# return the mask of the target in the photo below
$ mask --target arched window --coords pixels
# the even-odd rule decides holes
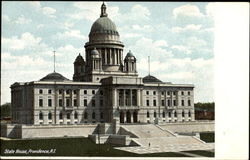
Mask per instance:
[[[93,112],[92,115],[92,119],[95,119],[95,112]]]
[[[171,117],[171,112],[168,112],[168,117]]]
[[[103,112],[101,112],[100,117],[102,119],[104,119],[103,114]]]
[[[188,114],[189,117],[191,117],[191,111],[189,111]]]
[[[77,119],[78,117],[78,113],[76,111],[74,114],[74,119]]]
[[[67,119],[70,119],[70,113],[67,113]]]
[[[154,110],[154,117],[156,117],[156,112]]]
[[[151,117],[150,116],[149,111],[147,111],[147,118]]]
[[[50,111],[48,114],[48,119],[51,120],[52,118],[52,113]]]
[[[184,117],[185,116],[184,109],[182,112],[182,117]]]
[[[41,111],[39,114],[39,120],[43,120],[43,113]]]
[[[88,113],[86,111],[84,114],[84,119],[87,119],[88,117]]]
[[[162,117],[165,118],[165,112],[162,112]]]
[[[60,112],[59,115],[59,119],[62,119],[62,112]]]
[[[174,115],[174,117],[177,117],[177,112],[175,110]]]

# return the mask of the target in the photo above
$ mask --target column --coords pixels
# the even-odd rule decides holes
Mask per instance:
[[[106,66],[107,62],[107,50],[108,49],[104,48],[104,63]]]
[[[72,111],[70,115],[70,124],[74,124],[74,111]]]
[[[132,97],[133,99],[132,95],[132,91],[134,90],[130,89],[130,106],[132,106]]]
[[[188,121],[188,110],[184,110],[184,113],[185,121]]]
[[[74,101],[74,97],[73,88],[70,93],[71,101],[71,107],[73,107]]]
[[[175,117],[174,116],[175,110],[172,110],[171,117],[171,122],[175,122]]]
[[[108,64],[112,64],[112,48],[110,48],[110,53],[109,51],[110,58],[110,62],[109,60],[110,63]]]
[[[67,124],[67,118],[66,115],[67,117],[66,113],[63,113],[63,124]]]
[[[66,94],[66,90],[61,91],[63,92],[62,98],[63,104],[62,104],[64,108],[66,105],[66,100],[65,96]]]
[[[55,113],[56,116],[55,120],[56,118],[56,124],[60,124],[59,121],[59,111],[56,111],[56,115]]]
[[[117,100],[117,96],[116,89],[114,87],[112,90],[112,105],[116,107],[117,106],[117,102],[116,104]]]
[[[114,64],[117,64],[116,60],[117,62],[117,55],[116,57],[117,51],[117,49],[114,49]]]
[[[131,123],[133,123],[134,122],[133,111],[130,111],[131,119]]]
[[[182,110],[177,110],[177,121],[180,122],[182,121]]]
[[[137,90],[137,96],[136,94],[137,98],[137,106],[138,106],[142,105],[140,103],[140,89]]]
[[[192,109],[191,112],[191,121],[195,121],[195,116],[194,109]]]

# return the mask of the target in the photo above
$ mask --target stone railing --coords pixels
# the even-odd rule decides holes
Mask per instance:
[[[138,111],[139,107],[140,106],[118,106],[118,110],[129,110],[133,109],[133,110],[137,109]]]

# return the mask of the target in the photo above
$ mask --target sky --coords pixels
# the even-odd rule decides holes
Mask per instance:
[[[108,16],[116,25],[121,41],[125,44],[123,57],[130,49],[137,59],[137,69],[140,77],[148,76],[148,56],[150,56],[150,74],[165,82],[171,82],[177,84],[194,84],[194,98],[195,102],[214,102],[214,96],[214,30],[213,9],[214,3],[198,2],[106,2]],[[37,81],[53,71],[53,51],[56,51],[56,71],[68,78],[72,80],[73,72],[73,63],[76,57],[80,53],[85,57],[84,45],[88,40],[88,36],[91,27],[95,20],[99,18],[100,14],[100,9],[102,2],[63,2],[58,1],[50,2],[45,2],[33,1],[27,2],[10,1],[6,2],[2,2],[2,12],[1,63],[1,104],[11,101],[9,86],[16,82],[24,82]]]

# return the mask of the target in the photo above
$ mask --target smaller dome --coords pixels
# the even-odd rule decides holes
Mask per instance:
[[[130,49],[126,56],[127,57],[135,57],[132,53]]]
[[[95,58],[99,58],[99,54],[98,49],[97,51],[95,47],[91,52],[91,57]]]
[[[71,81],[60,74],[56,72],[52,72],[54,73],[51,73],[47,75],[41,79],[39,80],[42,81]]]
[[[84,60],[82,56],[80,54],[79,52],[79,54],[76,58],[74,63],[80,63],[84,62]]]
[[[164,83],[162,81],[153,76],[149,75],[147,77],[146,75],[143,79],[143,83]]]

